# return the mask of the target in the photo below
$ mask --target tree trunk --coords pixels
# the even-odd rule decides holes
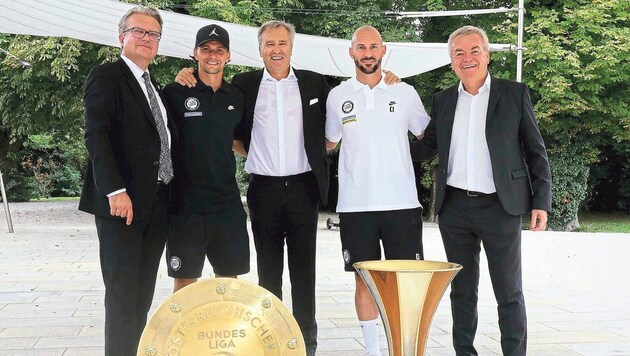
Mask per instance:
[[[573,231],[579,228],[580,226],[577,214],[576,214],[574,218],[566,225],[564,231]]]

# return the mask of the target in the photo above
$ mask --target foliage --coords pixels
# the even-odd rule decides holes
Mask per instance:
[[[598,164],[600,168],[605,166],[605,156],[601,155],[602,151],[611,150],[613,155],[625,158],[625,162],[610,168],[604,175],[621,176],[623,171],[630,169],[629,151],[615,151],[617,147],[627,147],[630,140],[630,74],[629,9],[625,0],[567,1],[554,2],[558,5],[552,8],[546,2],[530,9],[531,22],[526,29],[528,36],[525,45],[529,50],[525,53],[525,80],[532,90],[535,107],[550,155],[555,157],[552,168],[556,173],[563,172],[580,179],[573,188],[566,191],[571,202],[568,206],[564,204],[566,196],[554,194],[554,211],[550,223],[557,228],[571,220],[577,219],[577,210],[586,197],[588,186],[581,181],[583,172],[588,172],[588,165]],[[553,182],[557,190],[566,189],[561,177]],[[578,142],[580,150],[566,144]],[[567,160],[577,164],[573,168],[566,165]],[[561,214],[573,214],[568,217]],[[591,191],[591,196],[598,195]]]
[[[563,196],[554,196],[554,207],[574,216],[558,216],[558,223],[574,220],[576,211],[588,196],[587,209],[630,209],[630,99],[630,29],[628,0],[528,0],[526,6],[523,79],[529,86],[542,133],[549,151],[556,187],[554,194],[566,188],[561,181],[565,174],[582,177],[585,170],[591,172],[587,185],[569,189],[571,209],[564,209]],[[27,144],[35,136],[47,136],[57,145],[78,148],[67,153],[84,160],[85,153],[82,147],[82,112],[81,97],[84,81],[91,67],[118,57],[119,49],[62,38],[46,38],[0,34],[0,46],[35,64],[30,69],[19,68],[11,58],[0,57],[0,167],[11,179],[6,183],[11,193],[25,197],[38,184],[33,171],[42,157],[42,171],[48,159],[31,153],[43,152]],[[257,26],[270,19],[283,19],[294,24],[300,33],[349,39],[355,28],[366,23],[379,28],[385,41],[445,42],[451,32],[465,23],[484,28],[493,43],[516,43],[517,17],[515,12],[499,14],[457,17],[409,18],[397,16],[396,11],[429,11],[513,7],[517,6],[517,0],[335,0],[163,0],[153,1],[133,0],[128,2],[149,4],[183,13],[253,26]],[[406,80],[417,89],[429,112],[433,93],[458,82],[450,68],[444,67]],[[151,71],[163,85],[170,82],[180,68],[193,65],[191,61],[158,57]],[[494,76],[514,79],[516,55],[509,52],[492,52],[490,70]],[[429,189],[431,164],[421,166],[423,189]],[[248,68],[229,66],[226,71],[227,78]],[[23,157],[31,157],[30,172],[22,165]],[[52,188],[51,192],[75,189],[65,182],[66,188]],[[63,176],[74,182],[74,172],[64,172]],[[241,170],[241,183],[247,182]],[[568,166],[575,160],[576,167]]]
[[[80,194],[82,182],[82,172],[84,161],[83,150],[75,144],[64,142],[60,143],[54,142],[52,136],[42,135],[32,135],[25,144],[27,155],[23,156],[20,164],[26,172],[31,172],[34,179],[33,183],[36,189],[38,198],[45,198],[57,196],[77,196]]]
[[[246,196],[249,180],[249,175],[244,169],[245,163],[245,159],[241,156],[235,153],[236,163],[236,179],[241,196]]]
[[[548,150],[549,158],[552,170],[552,179],[553,183],[552,194],[552,210],[549,215],[548,226],[550,230],[559,231],[573,230],[579,227],[579,223],[577,220],[577,214],[581,204],[586,197],[587,182],[589,170],[588,163],[581,158],[581,147],[578,145],[569,145],[566,149],[556,150]]]

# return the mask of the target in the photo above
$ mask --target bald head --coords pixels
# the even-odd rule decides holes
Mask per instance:
[[[365,37],[365,35],[367,35],[373,38],[377,38],[379,42],[380,45],[382,45],[382,39],[380,33],[377,29],[372,26],[368,25],[365,25],[360,27],[353,33],[352,40],[352,44],[350,44],[354,47],[357,40],[359,38]]]

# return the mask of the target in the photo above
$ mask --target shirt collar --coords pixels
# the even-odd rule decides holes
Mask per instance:
[[[125,62],[130,69],[135,78],[139,81],[142,80],[142,75],[143,75],[145,71],[143,70],[136,64],[131,60],[125,56],[126,55],[121,54],[121,57]],[[146,71],[148,74],[148,69]]]
[[[367,88],[370,89],[369,86],[358,81],[358,80],[355,75],[355,77],[350,78],[350,82],[354,90],[357,91],[363,88]],[[381,72],[381,79],[377,85],[374,88],[386,89],[388,85],[385,83],[384,78],[385,74]]]
[[[275,79],[268,71],[265,67],[263,70],[263,74],[262,81],[264,82],[269,80],[270,81],[274,81],[276,82],[284,80],[291,81],[296,81],[298,80],[296,76],[292,67],[290,67],[290,69],[289,73],[287,77],[280,80]]]
[[[199,74],[198,70],[195,70],[193,74],[196,80],[197,81],[195,86],[194,89],[200,91],[206,90],[210,90],[211,92],[215,92],[211,87],[207,85],[199,78]],[[224,79],[223,78],[221,85],[221,86],[217,91],[231,92],[230,91],[231,85]]]
[[[479,93],[482,93],[490,90],[491,81],[491,77],[489,72],[488,72],[485,80],[483,85],[479,88]],[[458,94],[460,94],[460,95],[464,92],[468,93],[464,90],[464,89],[462,81],[460,81],[458,87]]]

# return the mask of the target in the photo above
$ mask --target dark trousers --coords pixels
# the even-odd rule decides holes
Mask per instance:
[[[105,287],[105,356],[133,356],[137,354],[138,344],[147,320],[147,314],[151,306],[156,282],[157,271],[168,233],[166,201],[163,193],[159,192],[151,217],[145,221],[134,221],[128,227],[122,219],[95,218],[99,243],[101,269]]]
[[[467,196],[465,192],[447,187],[446,199],[439,215],[439,225],[447,256],[449,261],[461,264],[463,268],[454,279],[451,286],[451,301],[453,321],[453,343],[457,355],[477,355],[473,343],[477,327],[478,319],[477,305],[478,297],[480,244],[482,243],[488,260],[488,266],[494,293],[497,301],[502,350],[504,355],[526,355],[527,327],[526,313],[522,288],[521,259],[521,216],[514,216],[505,212],[496,194],[474,197]]]
[[[311,171],[300,175],[281,177],[251,175],[247,196],[254,241],[257,254],[257,266],[260,285],[282,300],[282,279],[284,260],[284,246],[286,241],[291,288],[293,313],[304,337],[308,354],[314,354],[317,344],[317,326],[315,318],[315,271],[316,237],[319,195],[315,176]]]

